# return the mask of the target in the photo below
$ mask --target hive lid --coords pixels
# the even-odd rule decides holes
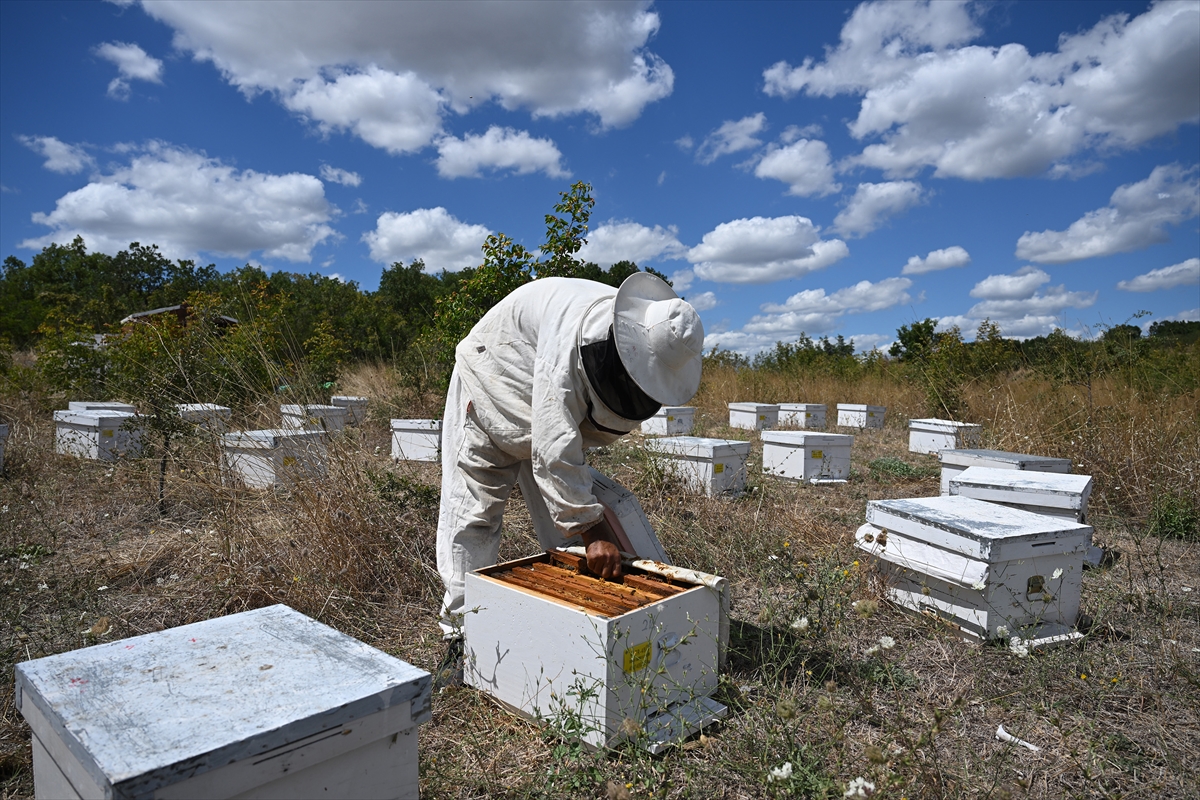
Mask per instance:
[[[866,520],[877,527],[984,560],[1003,559],[1005,549],[1013,553],[1016,546],[1048,547],[1046,554],[1063,552],[1090,543],[1093,528],[1063,518],[1043,515],[963,496],[942,496],[938,497],[880,500],[868,502]]]
[[[94,427],[111,427],[118,426],[127,420],[137,417],[136,413],[113,410],[93,410],[87,411],[65,410],[57,410],[53,412],[54,422],[63,422]]]
[[[331,404],[340,405],[339,401],[343,403],[360,404],[364,404],[368,403],[368,398],[361,396],[331,396]]]
[[[950,479],[949,483],[951,494],[958,494],[957,489],[970,489],[1030,496],[1026,502],[1040,505],[1039,500],[1048,501],[1044,504],[1079,509],[1081,502],[1085,503],[1092,489],[1092,477],[1087,475],[1027,471],[977,466],[972,466]],[[980,499],[999,499],[989,497]]]
[[[730,410],[757,413],[779,409],[778,404],[768,404],[749,402],[734,402],[726,404]]]
[[[965,428],[971,428],[978,429],[982,427],[979,423],[969,423],[940,419],[926,418],[924,419],[911,419],[909,422],[910,429],[952,433]]]
[[[838,403],[836,408],[840,411],[844,410],[849,411],[864,411],[862,412],[873,411],[878,412],[885,411],[886,407],[873,405],[861,404],[852,404]]]
[[[1070,459],[1040,456],[987,449],[953,449],[940,451],[938,455],[940,463],[961,466],[988,465],[987,462],[1012,465],[1012,469],[1025,469],[1034,471],[1066,467],[1069,471]]]
[[[320,404],[286,404],[280,406],[281,413],[289,415],[316,416],[334,416],[345,415],[347,410],[344,406]]]
[[[68,410],[75,411],[121,411],[129,413],[136,413],[135,407],[131,404],[114,401],[71,401],[68,405]]]
[[[798,446],[849,447],[853,445],[854,435],[804,432],[800,431],[763,431],[760,438],[764,443],[768,443]]]
[[[413,419],[391,419],[391,429],[394,431],[398,430],[419,431],[425,432],[436,431],[442,431],[443,420]]]
[[[709,458],[732,456],[745,457],[749,455],[751,444],[745,441],[699,437],[683,436],[681,437],[669,437],[646,440],[645,445],[649,450],[672,455]]]
[[[308,431],[297,429],[265,429],[259,430],[235,432],[223,434],[221,438],[224,445],[246,448],[274,449],[287,440],[310,441],[322,441],[324,433],[320,431]]]
[[[826,405],[813,403],[782,403],[778,405],[782,411],[826,411]]]
[[[662,406],[657,413],[653,415],[654,417],[679,416],[684,416],[693,415],[695,411],[695,407],[687,406]]]
[[[209,403],[192,403],[188,404],[177,404],[176,408],[181,412],[215,412],[219,413],[232,411],[231,409],[217,404]]]
[[[265,752],[409,701],[414,724],[429,718],[430,674],[281,605],[276,605],[17,664],[16,695],[19,708],[31,704],[56,728],[67,747],[101,786],[114,785],[114,797],[153,797],[155,789]]]

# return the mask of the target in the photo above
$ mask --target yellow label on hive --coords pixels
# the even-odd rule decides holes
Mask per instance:
[[[813,417],[813,413],[811,412],[806,412],[805,414],[806,418],[810,418]]]
[[[629,673],[640,671],[648,666],[651,660],[651,642],[647,641],[624,650],[623,667],[624,672]]]
[[[874,417],[875,416],[875,412],[868,412],[868,416],[870,417]]]
[[[714,466],[714,474],[720,474],[724,472],[725,465],[721,463],[716,463]]]
[[[761,422],[762,421],[766,420],[766,416],[764,415],[759,415],[758,418]]]
[[[676,417],[669,415],[667,417],[668,422],[669,421],[674,421]]]
[[[823,450],[812,450],[812,458],[820,459],[824,457]]]
[[[282,459],[283,466],[288,467],[293,466],[296,462],[296,458],[293,456],[284,456],[283,461]]]
[[[112,438],[114,435],[114,431],[110,429],[102,430],[102,435],[107,438]]]

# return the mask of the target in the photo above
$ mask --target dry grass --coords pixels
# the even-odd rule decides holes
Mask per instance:
[[[1167,488],[1196,499],[1200,440],[1196,397],[1144,397],[1109,385],[1095,389],[1090,414],[1085,395],[1028,378],[967,389],[972,418],[984,422],[990,447],[1071,457],[1097,480],[1092,506],[1098,537],[1121,555],[1113,567],[1084,573],[1083,607],[1096,620],[1091,634],[1077,644],[1022,659],[1000,647],[968,643],[932,621],[907,616],[884,604],[862,615],[850,603],[878,599],[871,572],[856,562],[851,540],[869,499],[937,494],[934,460],[907,453],[904,418],[926,415],[920,391],[885,379],[788,381],[768,375],[712,370],[697,398],[699,433],[750,439],[724,425],[727,401],[869,402],[888,406],[888,427],[856,436],[851,483],[817,488],[764,480],[755,473],[761,450],[754,445],[749,493],[733,501],[696,497],[665,477],[633,437],[594,456],[595,465],[634,490],[676,562],[729,577],[734,590],[733,654],[719,694],[731,715],[707,734],[655,758],[630,749],[594,754],[505,711],[472,689],[452,689],[434,697],[432,720],[421,728],[422,793],[429,798],[618,796],[627,784],[632,797],[840,796],[848,781],[861,775],[877,785],[880,797],[1195,797],[1200,780],[1200,606],[1197,601],[1200,544],[1147,537],[1143,524],[1152,496]],[[367,366],[345,377],[339,391],[371,397],[371,419],[335,443],[328,477],[279,494],[222,487],[211,440],[186,442],[169,470],[166,517],[155,505],[157,466],[151,460],[103,464],[54,456],[49,411],[62,401],[17,391],[0,401],[13,428],[0,485],[0,640],[8,676],[0,690],[0,795],[32,796],[28,732],[13,705],[12,663],[280,601],[426,669],[441,655],[436,616],[441,589],[433,566],[438,477],[436,465],[390,463],[387,418],[439,416],[439,397],[412,389],[385,367]],[[502,558],[526,555],[538,547],[518,495],[507,516]],[[271,425],[278,402],[268,398],[241,415],[234,427]],[[869,461],[886,455],[912,464],[914,476],[901,478],[868,469]],[[994,741],[998,725],[1044,748],[1035,754]],[[769,784],[768,771],[791,761],[793,778]],[[871,656],[865,651],[886,634],[896,647]],[[802,615],[812,622],[802,634],[791,626]]]

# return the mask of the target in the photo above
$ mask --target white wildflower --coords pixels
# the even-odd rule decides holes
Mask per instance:
[[[1008,638],[1009,634],[1008,628],[1002,625],[997,627],[996,632],[997,637],[1002,638]]]
[[[973,583],[971,588],[976,591],[982,591],[986,589],[986,584],[983,580]]]
[[[885,635],[880,637],[879,642],[879,646],[884,650],[892,649],[896,643],[894,638]]]
[[[864,654],[868,656],[872,656],[880,652],[880,645],[874,645],[867,649]]]
[[[767,779],[768,783],[780,781],[790,780],[793,774],[793,767],[790,762],[786,762],[778,768],[771,769]]]
[[[799,632],[805,632],[809,627],[810,623],[808,617],[801,617],[792,622],[791,628]]]
[[[1019,658],[1026,658],[1029,654],[1029,648],[1020,637],[1012,637],[1009,641],[1009,651]]]
[[[49,588],[48,584],[44,583],[38,583],[37,587],[38,591],[43,591],[48,589]]]
[[[875,793],[876,785],[860,776],[852,780],[845,791],[843,796],[846,798],[865,798]]]
[[[1055,580],[1061,578],[1063,572],[1063,568],[1056,568],[1050,577]]]

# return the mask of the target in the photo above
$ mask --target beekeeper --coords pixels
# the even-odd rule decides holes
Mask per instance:
[[[628,277],[618,289],[597,282],[570,278],[542,278],[518,288],[491,309],[457,346],[455,367],[448,390],[442,433],[442,490],[437,539],[437,565],[446,588],[440,623],[449,641],[458,641],[463,610],[465,574],[497,562],[503,512],[514,484],[519,482],[530,507],[543,503],[553,525],[537,531],[541,545],[547,549],[583,541],[590,570],[606,578],[620,576],[620,554],[592,489],[593,481],[584,457],[586,448],[609,445],[666,406],[684,403],[694,395],[700,383],[704,333],[698,313],[661,279],[641,271]]]

